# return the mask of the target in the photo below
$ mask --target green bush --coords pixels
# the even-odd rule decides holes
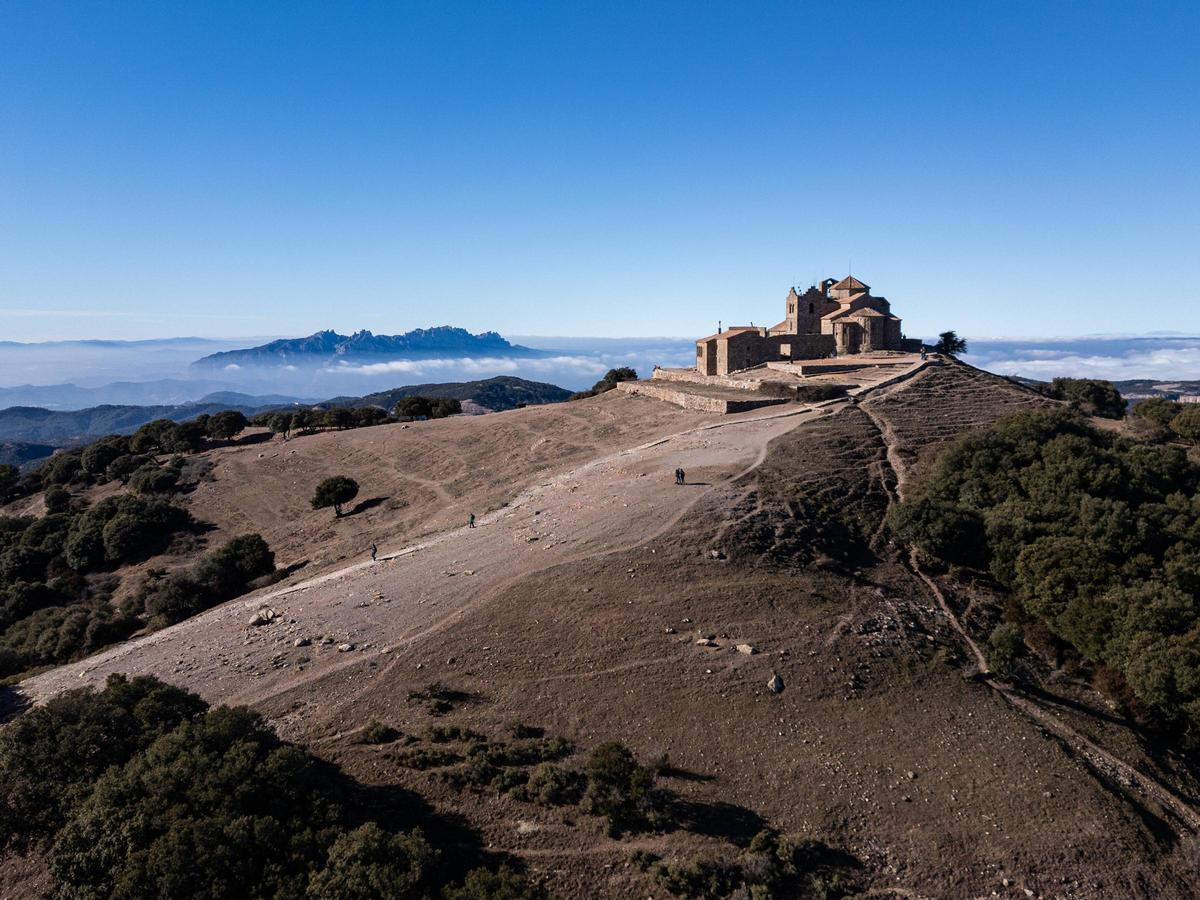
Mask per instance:
[[[1075,647],[1086,659],[1122,677],[1134,699],[1190,748],[1200,732],[1200,470],[1179,446],[1132,441],[1095,428],[1068,410],[1026,412],[959,438],[942,453],[928,479],[893,512],[891,522],[899,538],[947,561],[986,566],[1044,632]]]
[[[428,897],[436,886],[436,874],[440,853],[427,842],[419,829],[407,834],[389,833],[374,823],[367,823],[354,830],[339,835],[329,849],[324,867],[310,879],[306,896],[312,900],[376,900],[380,898],[416,898]]]
[[[1134,404],[1131,411],[1134,417],[1142,419],[1163,428],[1169,427],[1171,420],[1183,409],[1181,404],[1163,397],[1153,397],[1138,402]]]
[[[71,496],[69,491],[60,485],[53,484],[44,491],[44,504],[47,513],[52,515],[66,512],[70,508]]]
[[[392,743],[402,736],[400,730],[373,719],[363,730],[360,734],[357,743],[375,745]]]
[[[609,742],[596,746],[589,759],[586,770],[588,784],[581,808],[586,812],[606,818],[610,835],[619,836],[624,833],[651,830],[663,824],[667,796],[655,786],[656,774],[652,768],[638,765],[631,751],[619,743]]]
[[[1185,439],[1194,443],[1200,443],[1200,405],[1189,405],[1184,408],[1170,420],[1169,427],[1174,433]]]
[[[245,429],[248,424],[246,417],[242,412],[235,410],[227,410],[211,415],[206,424],[206,431],[210,437],[220,440],[229,440]]]
[[[1020,626],[1013,623],[1003,623],[994,628],[989,638],[989,668],[1001,677],[1008,678],[1012,676],[1016,660],[1025,650]]]
[[[164,494],[173,492],[177,487],[179,479],[179,473],[176,469],[160,466],[156,463],[151,462],[141,466],[128,479],[129,486],[136,492],[140,494]]]
[[[525,786],[513,794],[519,798],[543,805],[570,805],[580,802],[585,786],[585,780],[580,773],[564,769],[551,763],[541,763],[530,770]]]
[[[167,573],[153,569],[144,578],[134,605],[144,612],[151,627],[157,629],[173,624],[245,592],[253,581],[274,571],[274,557],[265,540],[256,534],[233,537],[220,548],[204,558],[189,571]]]
[[[0,849],[37,852],[45,859],[58,897],[171,897],[176,898],[307,897],[317,900],[390,897],[401,898],[518,898],[540,896],[513,871],[503,867],[496,873],[472,869],[472,856],[457,843],[443,851],[415,828],[400,831],[365,816],[351,783],[334,767],[277,738],[257,714],[243,708],[208,708],[199,698],[154,679],[111,676],[103,691],[71,690],[24,714],[0,732]],[[415,810],[397,810],[411,820]]]
[[[1067,401],[1085,415],[1116,419],[1125,418],[1126,402],[1111,382],[1093,379],[1055,378],[1047,391],[1047,395],[1056,399]]]

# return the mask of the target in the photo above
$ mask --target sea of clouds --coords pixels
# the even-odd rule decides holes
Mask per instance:
[[[343,395],[360,395],[408,384],[475,380],[503,374],[552,383],[573,390],[589,387],[611,368],[627,366],[648,377],[654,365],[673,367],[692,365],[695,345],[689,338],[593,338],[513,336],[512,342],[543,351],[540,357],[450,357],[423,359],[377,359],[364,362],[345,361],[317,366],[276,365],[228,367],[225,371],[198,376],[188,364],[206,353],[262,342],[177,339],[131,343],[107,342],[16,345],[0,342],[0,406],[31,405],[63,409],[107,403],[176,403],[199,399],[213,391],[237,391],[254,395],[281,395],[314,400]],[[1200,335],[1155,334],[1080,337],[1065,339],[970,339],[965,361],[990,371],[1045,380],[1060,376],[1167,381],[1200,379]],[[26,387],[63,384],[88,385],[88,391]]]
[[[965,361],[998,374],[1022,376],[1042,380],[1063,376],[1114,380],[1147,379],[1162,381],[1200,379],[1200,336],[1174,335],[1147,335],[1143,336],[1110,336],[1038,340],[1001,340],[981,339],[969,340]]]

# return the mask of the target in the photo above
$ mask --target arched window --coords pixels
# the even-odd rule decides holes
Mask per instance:
[[[814,313],[815,311],[815,307],[813,303],[809,303],[809,313],[810,315]]]

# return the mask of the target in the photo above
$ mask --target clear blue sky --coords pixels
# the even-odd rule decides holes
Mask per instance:
[[[1200,15],[1198,4],[1069,2],[800,4],[728,3],[102,3],[6,0],[0,7],[0,339],[301,334],[325,327],[390,332],[442,322],[514,334],[693,335],[727,322],[779,320],[788,285],[848,269],[890,298],[914,336],[952,327],[972,336],[1059,336],[1085,332],[1200,331]]]

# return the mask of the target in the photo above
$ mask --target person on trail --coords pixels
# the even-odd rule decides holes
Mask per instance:
[[[377,557],[377,548],[376,544],[372,543],[370,550],[371,561],[376,561]]]
[[[473,513],[469,515],[469,528],[476,528],[476,517]]]
[[[681,467],[678,471],[678,484],[682,485],[686,484],[686,473]]]
[[[681,469],[677,467],[674,471],[674,476],[675,484],[677,485],[681,484]]]
[[[923,345],[920,352],[920,359],[924,362],[927,358],[927,350]]]

